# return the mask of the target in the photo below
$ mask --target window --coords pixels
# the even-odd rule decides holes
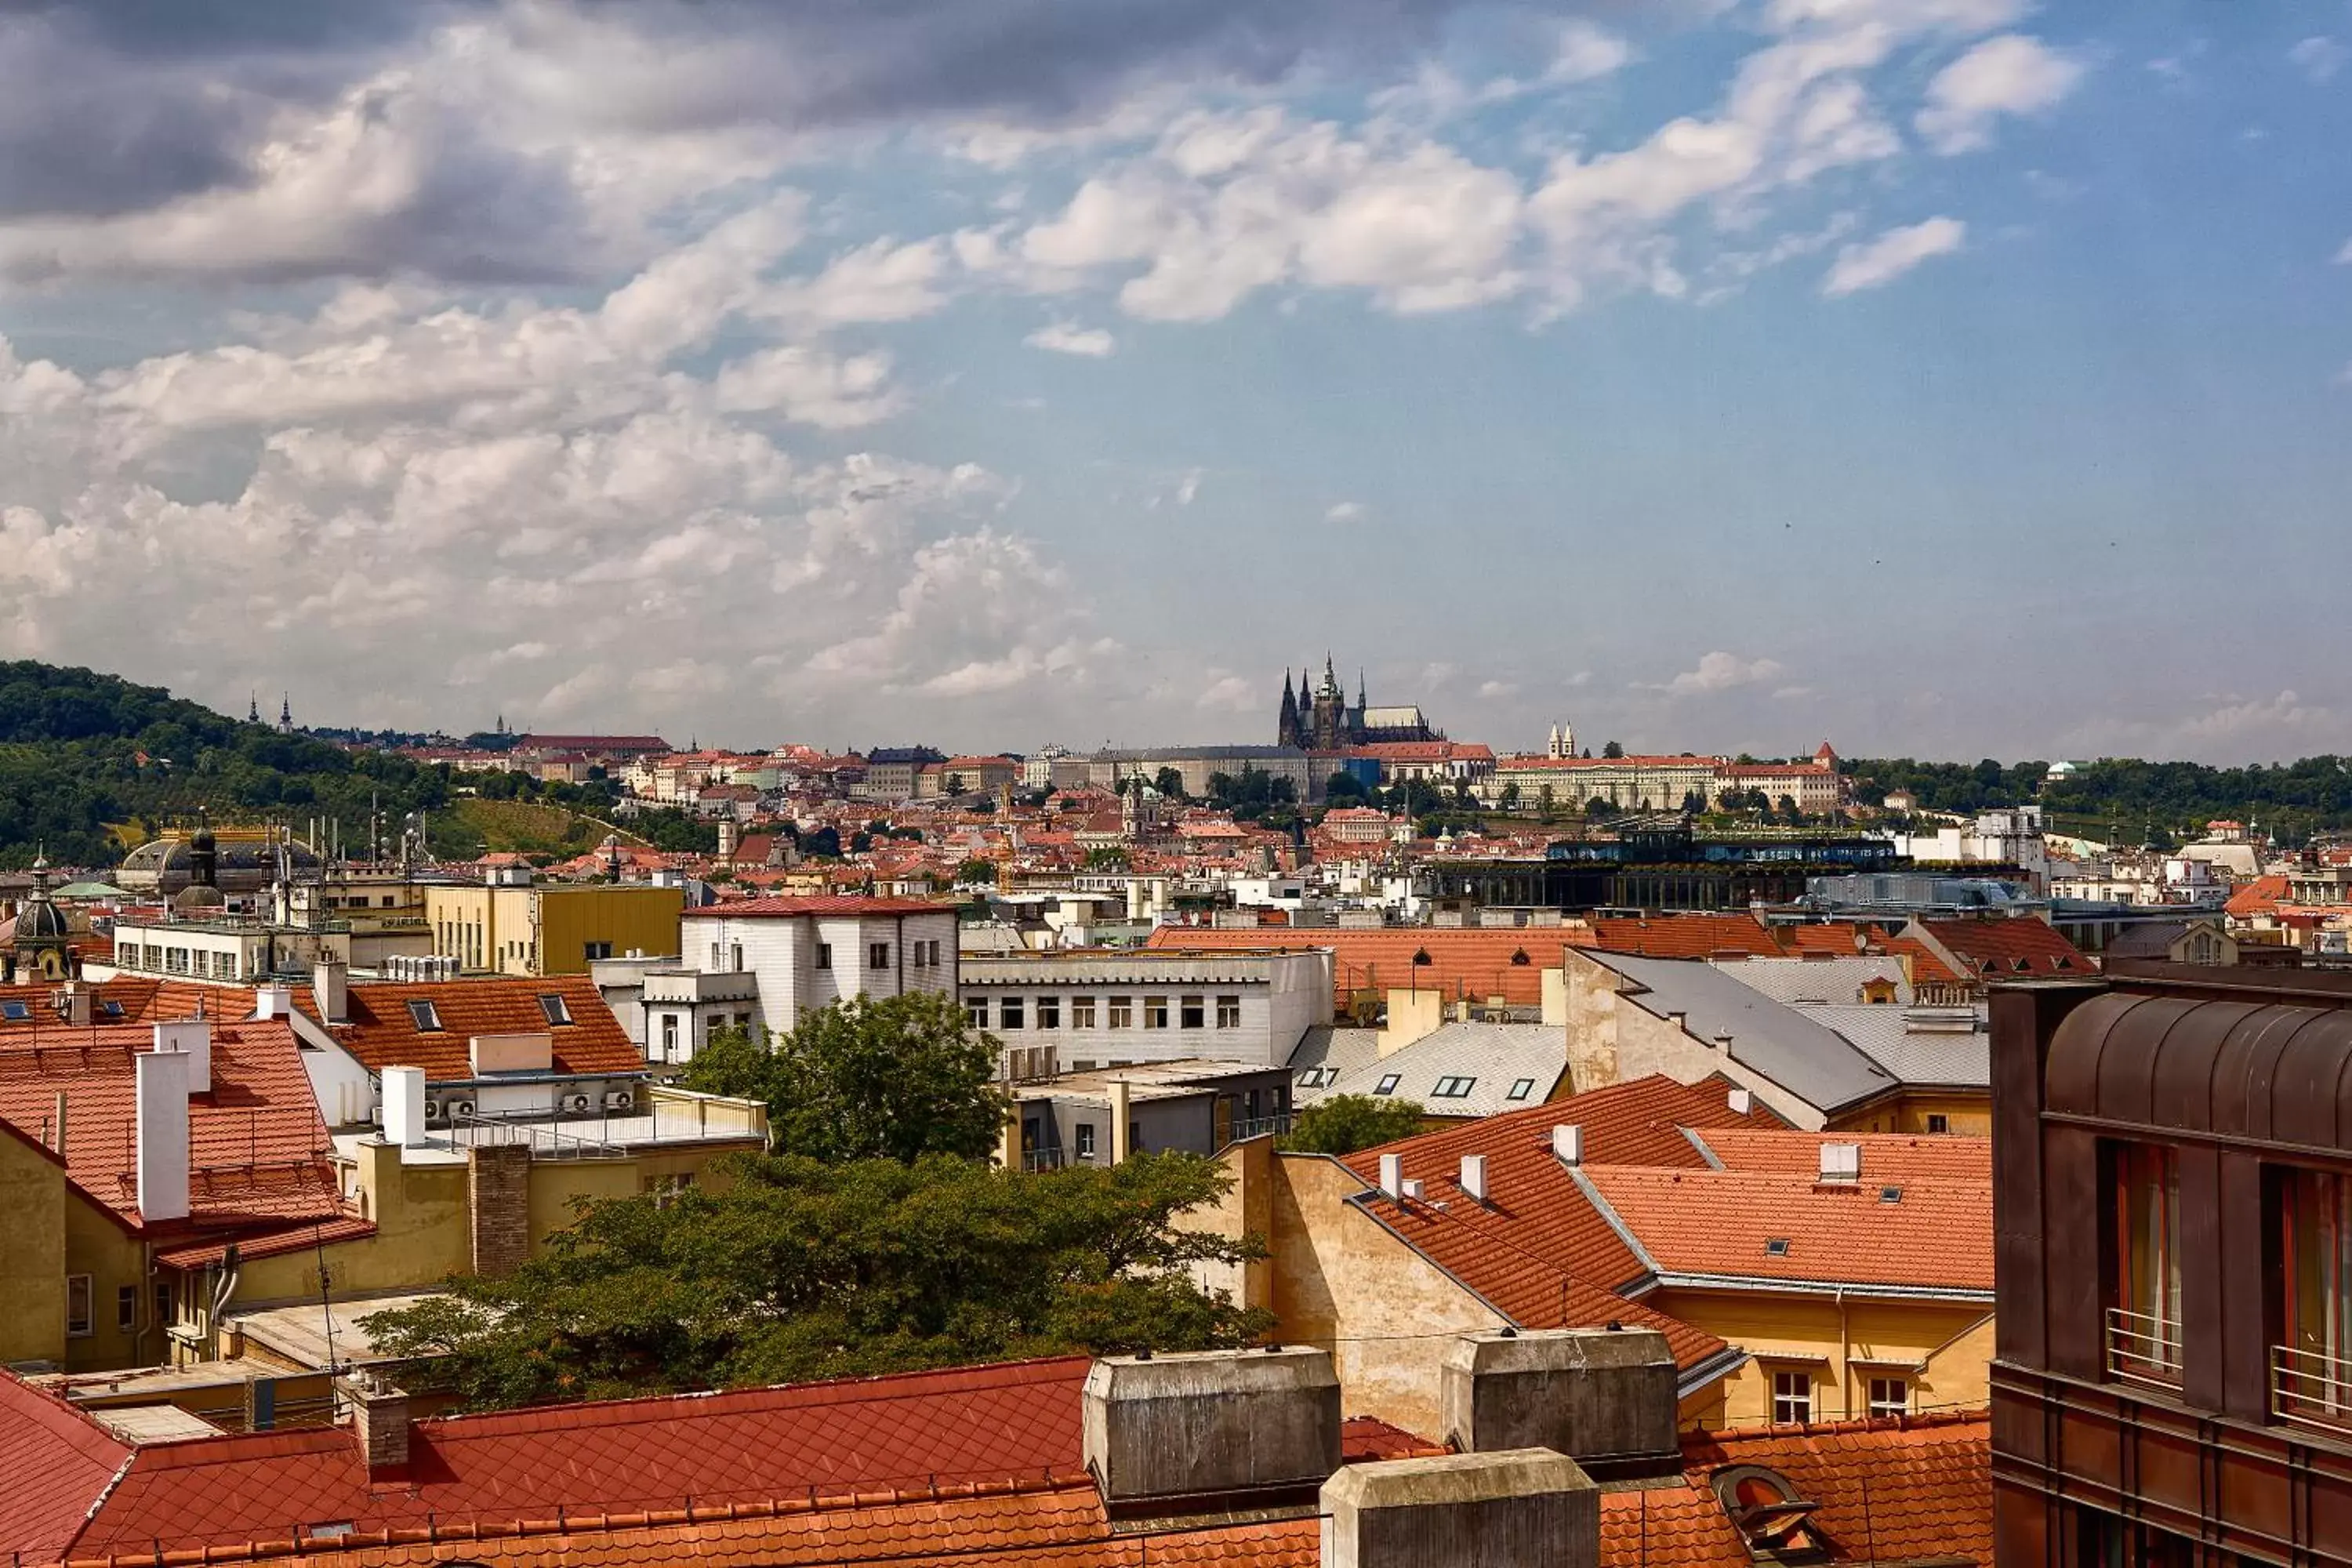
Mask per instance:
[[[1203,1028],[1205,1018],[1204,999],[1198,995],[1187,995],[1181,998],[1180,1012],[1180,1022],[1182,1028],[1190,1030]]]
[[[1790,1239],[1786,1237],[1768,1237],[1765,1244],[1766,1256],[1773,1258],[1787,1258],[1790,1254],[1791,1244]]]
[[[1024,997],[1008,995],[1001,999],[999,1008],[1000,1027],[1008,1030],[1023,1029],[1024,1026]]]
[[[159,1326],[167,1326],[175,1321],[170,1283],[158,1281],[153,1287],[153,1322]]]
[[[1772,1376],[1771,1419],[1778,1424],[1801,1424],[1810,1422],[1812,1415],[1812,1373],[1806,1370],[1775,1371]]]
[[[1053,995],[1041,995],[1036,1002],[1036,1027],[1040,1029],[1056,1029],[1060,1027],[1061,1020],[1060,997]]]
[[[2160,1144],[2114,1144],[2112,1164],[2117,1245],[2116,1300],[2111,1305],[2108,1324],[2108,1367],[2113,1373],[2177,1384],[2179,1380],[2181,1269],[2179,1161],[2175,1151]]]
[[[741,942],[733,942],[730,948],[730,972],[741,973],[744,969],[744,952]]]
[[[11,999],[0,1004],[0,1017],[11,1022],[26,1022],[31,1016],[28,1005],[22,1000]]]
[[[868,943],[867,968],[877,972],[890,968],[890,944],[885,942]]]
[[[967,999],[966,1007],[968,1023],[972,1028],[986,1029],[988,1022],[988,1003],[984,997]]]
[[[1391,1073],[1383,1076],[1377,1081],[1373,1092],[1376,1096],[1385,1096],[1393,1093],[1401,1081],[1401,1074]]]
[[[128,1334],[135,1332],[137,1329],[139,1293],[136,1286],[127,1285],[117,1288],[117,1328],[119,1332]]]
[[[1147,997],[1144,1002],[1143,1026],[1147,1029],[1164,1029],[1168,1026],[1169,1012],[1168,1003],[1166,997]],[[1198,1018],[1196,1014],[1192,1026],[1198,1027]]]
[[[1535,1086],[1535,1079],[1524,1078],[1514,1080],[1507,1094],[1507,1100],[1513,1101],[1522,1101],[1529,1099]]]
[[[1240,1027],[1242,1023],[1241,998],[1237,995],[1222,995],[1216,998],[1216,1027],[1220,1029],[1235,1029]]]
[[[1463,1099],[1468,1097],[1476,1081],[1475,1077],[1451,1075],[1439,1078],[1432,1091],[1432,1099]]]
[[[722,943],[714,941],[710,945],[709,953],[709,971],[719,972],[722,966]]]
[[[818,942],[815,948],[814,968],[819,971],[830,971],[832,967],[832,951],[829,943]]]
[[[1930,1134],[1947,1134],[1949,1131],[1949,1123],[1948,1115],[1940,1113],[1929,1113],[1926,1118],[1926,1131]]]
[[[583,942],[583,956],[586,961],[592,962],[609,959],[614,956],[613,950],[614,944],[608,941]]]
[[[552,1026],[570,1026],[573,1021],[569,1012],[565,998],[561,994],[541,994],[537,998],[547,1023]]]
[[[1872,1377],[1869,1384],[1867,1415],[1873,1418],[1898,1416],[1907,1414],[1910,1406],[1910,1390],[1906,1380],[1900,1377]]]
[[[2284,1272],[2287,1286],[2283,1342],[2275,1355],[2279,1413],[2340,1420],[2352,1416],[2352,1180],[2334,1173],[2300,1170],[2288,1173],[2282,1193],[2284,1228]]]
[[[1077,1158],[1089,1159],[1094,1158],[1096,1147],[1096,1133],[1094,1124],[1081,1122],[1075,1125],[1075,1149]]]
[[[1114,995],[1108,999],[1108,1027],[1114,1029],[1124,1029],[1133,1026],[1133,1000],[1130,996]]]
[[[88,1337],[93,1333],[92,1277],[88,1274],[74,1274],[67,1277],[67,1333],[68,1337]]]
[[[439,1032],[443,1028],[434,1004],[429,999],[410,999],[406,1004],[415,1028],[420,1032]]]
[[[1079,995],[1070,998],[1071,1026],[1075,1029],[1093,1029],[1096,1026],[1096,998],[1090,995]]]

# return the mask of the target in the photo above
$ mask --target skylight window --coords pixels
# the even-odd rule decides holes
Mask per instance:
[[[28,1005],[22,1000],[10,999],[5,1001],[0,1001],[0,1017],[11,1022],[20,1022],[28,1021],[31,1016]]]
[[[418,1032],[439,1032],[444,1028],[432,1001],[419,998],[410,1000],[405,1004],[414,1026]]]
[[[1376,1084],[1372,1093],[1378,1096],[1385,1096],[1393,1093],[1400,1083],[1402,1075],[1394,1073],[1381,1076]]]
[[[119,1001],[108,999],[100,1001],[98,1010],[101,1016],[112,1018],[121,1018],[124,1015],[123,1007]]]
[[[549,1025],[556,1026],[568,1026],[573,1021],[568,1010],[564,997],[559,994],[543,994],[539,995],[538,1002]]]
[[[1519,1101],[1528,1099],[1535,1086],[1535,1080],[1529,1077],[1514,1080],[1507,1095],[1507,1100]]]
[[[1766,1253],[1769,1257],[1782,1258],[1789,1256],[1790,1248],[1790,1239],[1784,1237],[1767,1238],[1765,1245]]]
[[[1474,1076],[1449,1076],[1439,1078],[1432,1091],[1432,1097],[1437,1099],[1461,1099],[1468,1097],[1476,1080]]]
[[[1899,1186],[1887,1185],[1882,1187],[1879,1194],[1882,1204],[1896,1204],[1902,1200],[1903,1193]]]

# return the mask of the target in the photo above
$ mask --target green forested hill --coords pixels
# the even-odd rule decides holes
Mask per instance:
[[[1972,764],[1895,759],[1847,759],[1839,765],[1854,778],[1857,798],[1873,805],[1895,789],[1909,790],[1924,810],[1968,813],[1997,806],[2040,802],[2064,826],[2101,837],[2111,828],[2124,841],[2137,843],[2148,832],[2171,839],[2202,832],[2204,823],[2220,817],[2257,824],[2285,843],[2299,844],[2315,834],[2352,829],[2352,758],[2324,754],[2288,763],[2219,768],[2197,763],[2106,759],[2078,764],[2072,776],[2043,787],[2049,764],[2037,761],[2006,764],[1990,759]]]
[[[457,794],[447,771],[378,752],[356,751],[234,720],[164,691],[85,668],[0,661],[0,866],[23,866],[43,844],[51,859],[64,865],[106,866],[119,859],[124,847],[108,829],[127,825],[131,842],[204,809],[223,825],[282,819],[300,826],[315,816],[340,820],[346,843],[361,843],[372,806],[397,816],[422,807],[447,852],[473,854],[482,842],[446,810]],[[609,798],[601,789],[541,785],[520,775],[493,774],[478,782],[484,795],[523,796],[595,810]]]

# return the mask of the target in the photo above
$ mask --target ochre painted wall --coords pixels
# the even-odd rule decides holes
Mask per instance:
[[[65,1206],[67,1274],[88,1273],[92,1279],[92,1333],[67,1341],[66,1366],[70,1371],[100,1370],[167,1360],[163,1334],[152,1329],[152,1290],[146,1269],[145,1249],[112,1214],[77,1192],[68,1191]],[[133,1328],[126,1333],[119,1325],[118,1292],[127,1287],[134,1291]]]
[[[1835,1131],[1932,1135],[1927,1118],[1932,1114],[1947,1118],[1941,1133],[1981,1137],[1990,1136],[1990,1109],[1989,1093],[1909,1091],[1891,1100],[1881,1100],[1838,1118],[1832,1124]]]
[[[68,1185],[64,1169],[20,1138],[0,1134],[0,1362],[61,1361],[66,1354],[64,1277],[68,1273],[66,1212]]]
[[[1948,1303],[1859,1299],[1849,1294],[1843,1306],[1832,1297],[1746,1290],[1664,1288],[1643,1298],[1645,1303],[1750,1352],[1753,1359],[1727,1380],[1723,1420],[1734,1427],[1769,1421],[1774,1372],[1811,1371],[1815,1421],[1864,1416],[1871,1377],[1902,1376],[1910,1381],[1912,1409],[1983,1406],[1990,1402],[1989,1368],[1992,1342],[1990,1303]],[[1910,1370],[1925,1361],[1925,1372]]]

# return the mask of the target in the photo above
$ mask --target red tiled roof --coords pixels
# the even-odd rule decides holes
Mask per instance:
[[[175,1234],[342,1214],[338,1183],[325,1157],[331,1144],[287,1020],[215,1022],[211,1050],[212,1089],[190,1098],[191,1215],[169,1226]],[[57,1094],[68,1096],[66,1157],[69,1179],[77,1188],[127,1223],[139,1224],[132,1154],[136,1117],[135,1056],[152,1047],[152,1028],[136,1024],[0,1033],[0,1117],[36,1137],[54,1115]]]
[[[469,1039],[476,1035],[549,1033],[555,1071],[574,1074],[614,1074],[644,1071],[645,1058],[610,1011],[591,975],[485,977],[437,982],[357,982],[348,987],[348,1023],[331,1026],[332,1036],[373,1072],[392,1066],[420,1066],[432,1082],[472,1078]],[[442,1026],[438,1031],[419,1030],[406,1004],[412,999],[430,1001]],[[551,1026],[538,998],[545,994],[562,995],[571,1024]]]
[[[236,1016],[251,1011],[250,991],[137,975],[122,975],[103,981],[79,983],[92,996],[93,1020],[101,1024],[144,1023],[194,1016],[201,1002],[206,1014]],[[63,1027],[51,1003],[61,988],[56,983],[43,982],[0,985],[0,1000],[26,1002],[34,1015],[30,1025],[0,1022],[0,1043],[13,1032],[29,1027]],[[121,1009],[119,1016],[104,1010],[109,1002]]]
[[[1822,1184],[1815,1173],[1778,1171],[1644,1168],[1587,1163],[1582,1174],[1662,1274],[1720,1276],[1833,1284],[1989,1292],[1994,1286],[1990,1180],[1913,1177],[1900,1182],[1900,1201],[1884,1201],[1881,1182],[1871,1177],[1865,1158],[1864,1179],[1853,1184]],[[1767,1243],[1786,1242],[1785,1253],[1775,1255]]]
[[[1779,956],[1782,951],[1772,932],[1752,915],[1691,913],[1646,918],[1606,918],[1591,920],[1591,945],[1605,951],[1655,957],[1704,957],[1717,953],[1737,952],[1753,956]]]
[[[1450,997],[1482,999],[1497,994],[1515,1005],[1540,1005],[1543,969],[1561,966],[1560,951],[1580,934],[1561,927],[1511,930],[1407,928],[1256,928],[1236,931],[1189,926],[1163,926],[1154,931],[1148,944],[1153,949],[1206,952],[1276,947],[1286,950],[1333,949],[1335,1003],[1344,1010],[1356,992],[1412,988],[1439,991]]]
[[[816,1490],[1078,1476],[1080,1391],[1088,1362],[1068,1359],[688,1396],[546,1407],[415,1422],[405,1485],[373,1487],[351,1432],[328,1427],[144,1447],[72,1544],[76,1557],[287,1538],[300,1525],[347,1521],[364,1531],[588,1514],[803,1500]]]
[[[1768,1110],[1732,1111],[1727,1082],[1717,1078],[1691,1086],[1655,1076],[1584,1092],[1561,1101],[1479,1120],[1349,1156],[1342,1163],[1369,1184],[1376,1183],[1381,1154],[1402,1155],[1403,1173],[1424,1183],[1424,1201],[1417,1205],[1367,1197],[1366,1212],[1520,1327],[1594,1326],[1615,1319],[1661,1330],[1685,1370],[1726,1349],[1717,1337],[1614,1293],[1643,1275],[1643,1267],[1551,1152],[1551,1127],[1572,1123],[1584,1129],[1585,1159],[1704,1169],[1703,1158],[1680,1128],[1773,1128],[1781,1125]],[[1482,1207],[1458,1187],[1460,1159],[1470,1152],[1486,1156],[1489,1202]]]
[[[28,1562],[44,1563],[61,1554],[131,1450],[79,1411],[0,1367],[0,1549],[18,1552]]]
[[[1348,1416],[1342,1423],[1342,1452],[1346,1462],[1355,1463],[1436,1456],[1453,1451],[1446,1446],[1420,1436],[1375,1416]]]
[[[1820,1146],[1826,1144],[1852,1144],[1861,1149],[1861,1178],[1868,1184],[1930,1178],[1990,1182],[1990,1149],[1988,1138],[1954,1135],[1920,1135],[1713,1129],[1693,1132],[1727,1169],[1818,1174]]]
[[[935,901],[848,895],[756,898],[684,910],[682,918],[780,918],[807,916],[841,917],[953,913],[955,905]]]
[[[1959,961],[1959,966],[1979,981],[2018,977],[2090,976],[2098,973],[2092,961],[2054,928],[2041,920],[2030,918],[1927,920],[1917,922],[1918,935]]]
[[[2245,919],[2260,913],[2270,913],[2291,897],[2290,880],[2284,876],[2263,876],[2240,887],[2231,894],[2225,906],[2225,912],[2231,917]]]

